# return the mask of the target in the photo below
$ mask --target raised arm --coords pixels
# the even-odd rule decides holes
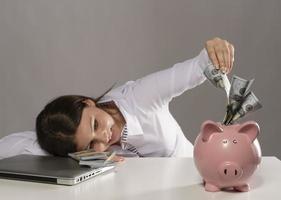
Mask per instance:
[[[233,61],[234,48],[227,45],[230,44],[225,42],[227,41],[216,38],[215,39],[207,41],[205,45],[206,47],[196,57],[174,65],[170,68],[160,71],[153,73],[135,81],[132,85],[131,91],[135,102],[136,102],[136,106],[153,108],[156,109],[170,102],[172,98],[180,95],[187,90],[192,88],[202,83],[205,79],[203,72],[207,65],[212,63],[218,68],[227,73],[232,69]]]
[[[194,87],[202,83],[205,79],[203,72],[204,69],[210,62],[208,55],[205,49],[203,49],[200,54],[196,57],[192,59],[187,60],[181,63],[176,64],[170,68],[160,71],[151,74],[137,80],[133,83],[132,88],[132,92],[135,101],[138,106],[145,107],[157,108],[161,107],[165,104],[169,103],[172,99],[172,98],[180,95],[185,91]]]

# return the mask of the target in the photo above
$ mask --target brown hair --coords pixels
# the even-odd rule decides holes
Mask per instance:
[[[99,100],[113,88],[113,86],[99,97],[95,98],[79,95],[67,95],[61,96],[53,100],[47,104],[44,108],[38,115],[36,119],[36,131],[39,144],[42,148],[51,154],[58,156],[65,156],[69,153],[77,151],[77,148],[75,140],[75,134],[80,123],[81,118],[83,109],[87,106],[84,100],[90,99],[94,101],[99,108],[103,109],[110,114],[112,115],[116,114],[108,110],[115,110],[116,108],[115,104],[110,102],[100,103],[99,104]]]

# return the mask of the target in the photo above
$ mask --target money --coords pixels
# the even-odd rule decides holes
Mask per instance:
[[[235,114],[232,110],[231,108],[231,104],[230,106],[228,103],[227,108],[226,114],[222,122],[222,124],[226,125],[231,124],[232,119]]]
[[[262,106],[260,102],[257,97],[256,97],[252,91],[246,95],[246,96],[240,108],[235,114],[232,119],[232,122],[234,122],[236,121],[247,114],[251,112],[253,112],[261,108],[262,108]]]
[[[114,158],[116,154],[113,150],[113,152],[97,152],[93,150],[95,149],[87,149],[89,150],[79,151],[80,152],[69,153],[68,156],[74,159],[79,162],[79,165],[86,165],[92,168],[97,168],[102,167],[111,166],[116,164],[116,162],[114,159]]]
[[[230,90],[229,99],[229,104],[231,105],[231,109],[234,111],[236,111],[238,109],[242,102],[243,98],[247,93],[254,80],[255,79],[250,80],[246,80],[235,75],[232,78]]]
[[[207,79],[216,87],[222,89],[226,92],[228,98],[229,94],[230,88],[230,83],[225,73],[222,73],[221,70],[215,68],[214,65],[210,64],[209,64],[203,72]]]
[[[232,77],[231,84],[228,79],[227,75],[218,69],[216,69],[213,64],[209,64],[203,72],[207,79],[216,87],[222,89],[226,92],[227,100],[226,113],[221,124],[228,125],[232,124],[244,116],[249,113],[257,110],[263,107],[253,92],[248,92],[255,79],[247,80],[242,78],[235,75]]]
[[[92,168],[98,168],[110,166],[114,166],[117,164],[113,161],[109,161],[105,162],[104,160],[92,160],[82,161],[83,160],[79,161],[79,165],[83,165],[88,166]]]
[[[222,123],[226,125],[230,124],[234,121],[232,119],[237,112],[238,110],[241,106],[247,93],[248,93],[249,89],[252,84],[254,80],[255,79],[250,80],[246,80],[242,78],[235,75],[232,78],[230,89],[226,114]]]
[[[102,159],[107,159],[111,154],[111,152],[97,152],[93,150],[95,149],[87,149],[89,150],[77,151],[79,152],[70,153],[67,155],[74,159],[79,161],[80,160],[85,160]]]

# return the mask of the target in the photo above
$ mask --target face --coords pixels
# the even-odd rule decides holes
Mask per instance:
[[[88,105],[83,110],[79,126],[78,125],[77,131],[75,135],[75,139],[77,144],[77,150],[79,151],[84,150],[88,148],[93,148],[95,151],[100,152],[107,151],[108,147],[114,144],[119,143],[120,139],[120,129],[119,129],[111,115],[101,109],[97,107],[93,101],[89,99],[84,102]]]

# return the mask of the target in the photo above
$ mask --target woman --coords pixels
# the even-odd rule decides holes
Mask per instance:
[[[185,137],[180,127],[169,111],[169,102],[175,97],[181,94],[185,91],[202,83],[205,79],[203,72],[206,66],[212,63],[216,68],[221,70],[226,73],[230,72],[232,68],[234,59],[234,46],[227,41],[219,38],[215,38],[205,42],[205,47],[197,57],[175,65],[171,68],[151,74],[135,81],[130,81],[119,87],[106,92],[104,95],[96,99],[89,97],[75,95],[61,96],[46,105],[44,109],[40,112],[36,120],[36,130],[39,143],[42,148],[52,154],[60,156],[66,156],[70,152],[78,151],[90,148],[100,152],[114,149],[116,151],[122,154],[130,154],[140,156],[192,156],[192,145]]]

